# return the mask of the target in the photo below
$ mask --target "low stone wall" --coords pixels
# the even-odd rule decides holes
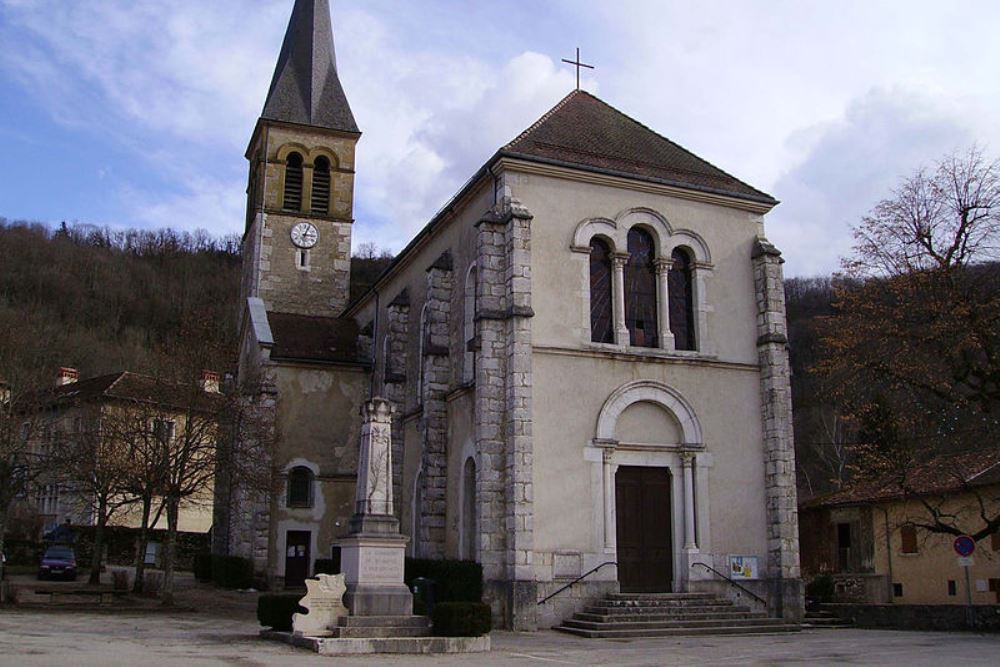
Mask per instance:
[[[617,593],[619,589],[618,581],[588,581],[584,580],[575,584],[538,607],[538,613],[537,620],[539,629],[548,628],[558,625],[598,599],[602,599],[611,593]],[[548,582],[538,582],[538,599],[543,599],[563,586],[569,581],[552,581]]]
[[[865,604],[834,604],[820,604],[820,610],[831,612],[842,619],[851,621],[858,627],[871,628],[947,631],[972,630],[980,632],[1000,632],[1000,605],[978,605],[970,607],[962,605]]]

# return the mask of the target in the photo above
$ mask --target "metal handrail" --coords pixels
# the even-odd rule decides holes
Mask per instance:
[[[613,565],[617,566],[617,561],[608,561],[602,563],[560,588],[537,603],[540,606],[563,591],[568,589],[588,576],[594,573],[603,567],[609,565]]]
[[[696,562],[691,564],[692,568],[699,565],[705,568],[728,582],[728,583],[746,593],[750,596],[758,601],[766,607],[767,607],[767,602],[762,598],[714,568],[702,562]]]

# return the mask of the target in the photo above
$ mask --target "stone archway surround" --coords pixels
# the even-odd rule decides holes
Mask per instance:
[[[674,573],[675,590],[685,590],[692,575],[689,571],[690,564],[700,559],[700,548],[707,540],[709,504],[707,490],[707,474],[712,456],[705,452],[701,425],[693,408],[680,392],[665,384],[654,380],[636,380],[623,385],[609,395],[599,413],[594,438],[586,448],[585,459],[600,466],[601,485],[594,499],[596,513],[602,517],[603,552],[607,554],[617,554],[615,491],[615,475],[620,465],[667,467],[674,481],[671,488],[671,506],[682,511],[674,511],[672,523],[673,544],[675,544]],[[651,402],[669,412],[680,426],[681,441],[650,444],[621,443],[615,438],[618,419],[627,408],[638,402]]]

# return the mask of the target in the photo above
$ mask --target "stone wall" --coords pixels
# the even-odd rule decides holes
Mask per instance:
[[[790,380],[784,294],[780,252],[764,238],[758,238],[752,254],[757,310],[757,345],[760,370],[761,402],[765,467],[766,515],[768,527],[768,578],[774,582],[770,596],[779,615],[790,620],[796,620],[802,616],[802,588],[800,574],[797,507]]]
[[[824,604],[819,606],[821,611],[828,611],[863,628],[893,629],[927,631],[945,631],[968,630],[980,632],[1000,632],[1000,605],[914,605],[892,604]]]
[[[389,304],[386,310],[385,336],[384,347],[377,352],[382,356],[382,395],[396,406],[392,421],[392,474],[393,496],[396,500],[395,511],[397,518],[401,518],[403,491],[402,487],[404,456],[404,432],[402,424],[406,395],[406,347],[409,334],[410,299],[405,287]]]

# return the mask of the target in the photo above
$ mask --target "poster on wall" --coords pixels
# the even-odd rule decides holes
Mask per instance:
[[[733,579],[758,579],[758,560],[756,556],[729,555],[729,576]]]

